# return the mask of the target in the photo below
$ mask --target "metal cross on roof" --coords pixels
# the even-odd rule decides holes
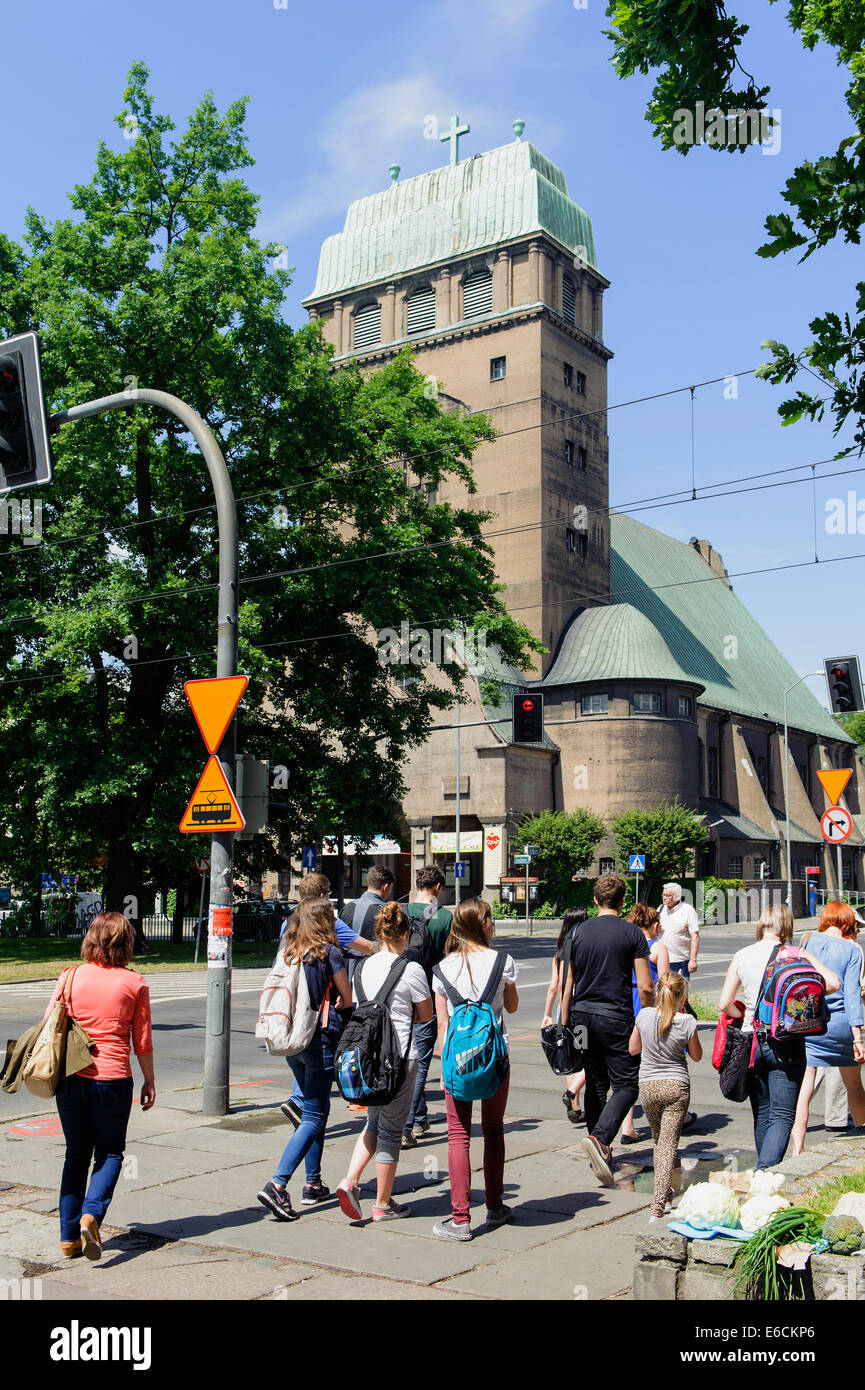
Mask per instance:
[[[450,165],[456,165],[459,159],[458,144],[460,136],[470,132],[470,126],[467,124],[460,126],[458,116],[452,116],[450,129],[439,137],[442,142],[450,141]]]

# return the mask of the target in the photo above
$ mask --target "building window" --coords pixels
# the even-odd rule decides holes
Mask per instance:
[[[577,533],[574,528],[566,528],[566,547],[569,553],[575,553],[577,546]]]
[[[490,381],[502,380],[506,378],[506,357],[502,356],[491,359],[490,364]]]
[[[586,377],[584,373],[578,371],[576,375],[576,388],[577,394],[585,395],[586,383]]]
[[[356,312],[354,318],[354,334],[353,347],[356,352],[381,343],[381,308],[377,302],[360,307]]]
[[[719,750],[717,746],[709,746],[707,750],[707,770],[708,792],[710,797],[717,798],[720,794],[719,771]]]
[[[432,287],[427,286],[417,290],[408,297],[406,303],[406,318],[408,335],[432,331],[435,327],[435,292]]]
[[[608,713],[608,696],[605,692],[600,694],[584,694],[581,698],[581,711],[582,715],[604,714]]]
[[[698,739],[698,793],[703,796],[705,779],[704,772],[704,761],[705,751],[703,741]]]
[[[570,440],[565,440],[565,461],[567,465],[573,467],[574,463],[574,442]]]
[[[744,871],[744,861],[742,857],[734,857],[732,856],[727,858],[727,877],[742,879]]]
[[[680,717],[685,717],[690,718],[692,713],[692,704],[690,696],[679,695],[678,700],[678,713]]]
[[[563,365],[563,369],[564,387],[571,387],[573,380],[573,368],[570,363],[564,362]]]
[[[577,466],[580,471],[586,471],[587,465],[587,448],[583,445],[579,445],[577,452]]]
[[[635,692],[633,699],[633,704],[634,712],[645,713],[661,713],[661,697],[660,693],[654,692]]]
[[[613,858],[605,858],[599,858],[599,876],[615,874],[616,868],[616,860]]]
[[[562,315],[569,324],[576,325],[576,289],[574,281],[570,277],[564,276],[562,284]]]
[[[768,764],[766,756],[760,755],[755,760],[755,769],[757,773],[758,780],[764,792],[768,792]]]
[[[492,312],[492,293],[493,289],[491,273],[486,270],[470,275],[463,284],[463,315],[464,319],[479,317]]]

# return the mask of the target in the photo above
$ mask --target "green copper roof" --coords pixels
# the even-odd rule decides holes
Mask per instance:
[[[711,570],[693,547],[670,538],[629,517],[613,513],[611,517],[611,594],[613,603],[639,609],[657,630],[679,667],[692,679],[705,687],[700,704],[783,724],[784,691],[795,683],[799,674],[787,662],[736,595]],[[843,742],[852,742],[803,681],[788,696],[789,726]]]
[[[627,603],[589,609],[581,612],[565,631],[554,661],[540,684],[549,687],[618,679],[644,679],[703,684],[680,666],[652,622],[635,607]]]
[[[597,269],[592,224],[587,214],[570,199],[563,173],[529,143],[518,140],[499,148],[399,182],[349,205],[344,230],[324,240],[312,299],[345,291],[544,231]]]

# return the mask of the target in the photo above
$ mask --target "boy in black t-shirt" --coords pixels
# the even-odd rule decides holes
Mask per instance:
[[[582,1029],[586,1076],[584,1105],[588,1135],[580,1144],[598,1178],[606,1186],[613,1186],[611,1143],[638,1096],[639,1057],[631,1057],[628,1045],[634,1022],[632,987],[632,971],[636,977],[641,1004],[650,1007],[654,999],[646,938],[640,928],[618,916],[625,897],[625,881],[607,874],[598,879],[594,891],[599,916],[588,919],[575,931],[562,999],[562,1018],[570,1018],[571,1027]]]

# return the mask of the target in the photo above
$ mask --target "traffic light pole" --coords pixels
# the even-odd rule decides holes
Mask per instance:
[[[50,416],[50,433],[56,433],[64,425],[119,409],[130,409],[142,404],[160,407],[176,417],[196,440],[207,466],[215,494],[218,527],[219,573],[217,645],[217,678],[237,675],[238,615],[238,546],[236,507],[232,486],[223,455],[208,425],[189,405],[173,395],[157,390],[139,388],[84,403]],[[232,936],[213,936],[214,910],[227,908],[230,914],[232,900],[234,831],[212,834],[203,1114],[222,1115],[228,1113]],[[229,786],[234,793],[236,721],[233,717],[217,753]]]

